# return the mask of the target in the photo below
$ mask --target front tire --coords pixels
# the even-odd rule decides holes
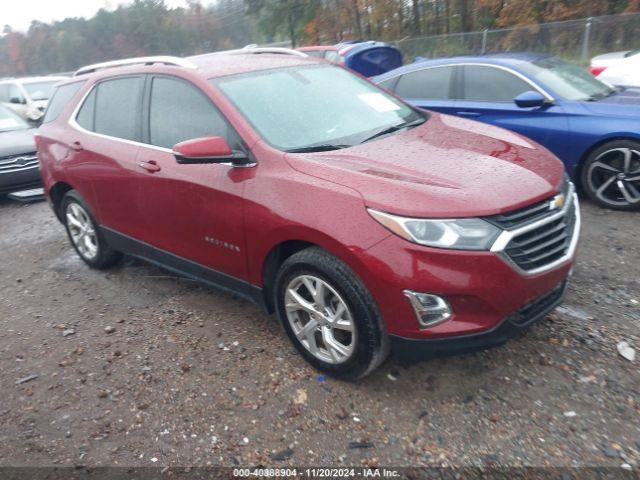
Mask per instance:
[[[82,260],[92,268],[101,269],[109,268],[118,262],[123,257],[121,253],[110,248],[100,231],[97,223],[84,200],[74,189],[65,194],[61,203],[61,216],[72,245]]]
[[[297,349],[308,362],[320,371],[339,378],[354,380],[364,377],[380,365],[389,353],[388,338],[383,326],[382,319],[374,300],[362,282],[352,270],[340,260],[320,248],[312,247],[301,251],[288,258],[281,266],[275,280],[274,301],[278,315],[287,334]]]
[[[588,157],[582,169],[581,182],[585,192],[595,203],[604,208],[627,211],[640,209],[640,143],[632,140],[618,140],[606,144],[593,151]]]

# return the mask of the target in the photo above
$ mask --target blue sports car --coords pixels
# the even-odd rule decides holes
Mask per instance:
[[[630,210],[640,208],[640,90],[615,88],[598,80],[581,67],[567,63],[550,55],[530,53],[505,53],[420,61],[388,72],[372,80],[418,107],[477,120],[515,131],[545,146],[563,160],[570,175],[595,202],[607,208]]]

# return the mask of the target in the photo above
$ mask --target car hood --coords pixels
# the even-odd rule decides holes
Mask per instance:
[[[640,120],[640,113],[639,109],[640,103],[640,89],[634,88],[627,88],[620,92],[600,100],[589,102],[583,102],[584,107],[591,113],[599,115],[610,116],[634,117]]]
[[[563,164],[546,149],[518,135],[500,128],[461,118],[431,113],[431,118],[424,124],[408,131],[342,150],[305,154],[287,154],[286,158],[293,168],[313,176],[352,188],[361,194],[367,206],[404,216],[441,218],[489,215],[519,208],[552,195],[557,191],[564,174]]]
[[[3,132],[0,132],[0,158],[27,153],[32,153],[36,151],[34,139],[35,129],[22,129]]]

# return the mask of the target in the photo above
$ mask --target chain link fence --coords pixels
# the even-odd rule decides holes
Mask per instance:
[[[412,61],[416,56],[431,58],[510,51],[531,51],[551,53],[572,62],[588,65],[590,57],[603,53],[621,50],[640,49],[640,13],[613,15],[576,20],[554,22],[494,30],[449,34],[403,39],[392,43],[402,51],[406,61]]]

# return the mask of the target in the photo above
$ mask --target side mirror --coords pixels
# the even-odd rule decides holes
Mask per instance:
[[[245,165],[250,163],[247,155],[242,152],[232,151],[225,139],[218,136],[212,137],[203,137],[185,141],[175,145],[172,150],[178,164],[202,164],[231,163],[235,165]]]
[[[517,96],[514,101],[517,106],[521,108],[528,108],[541,107],[548,103],[547,98],[543,96],[540,92],[534,91],[526,91]]]
[[[14,97],[10,98],[10,103],[13,104],[24,104],[26,103],[25,100],[17,97]]]

